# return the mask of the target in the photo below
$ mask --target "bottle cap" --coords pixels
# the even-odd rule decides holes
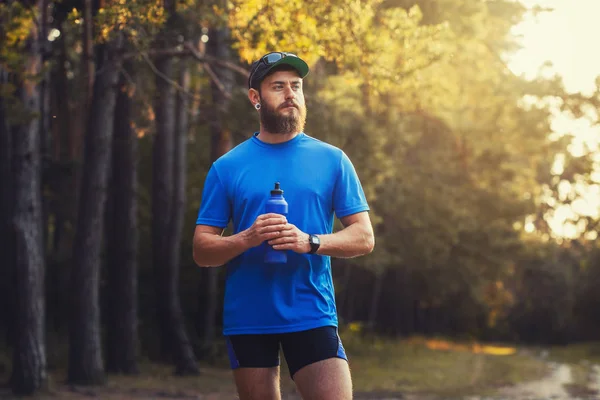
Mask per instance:
[[[283,194],[283,190],[281,189],[280,188],[280,183],[278,182],[276,182],[273,190],[271,190],[271,195],[279,195]]]

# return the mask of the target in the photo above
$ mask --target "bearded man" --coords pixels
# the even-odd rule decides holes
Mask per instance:
[[[252,64],[248,82],[248,98],[260,116],[260,127],[257,132],[213,163],[206,177],[194,235],[193,257],[198,266],[209,267],[227,266],[222,327],[240,400],[281,400],[279,351],[281,346],[293,381],[304,399],[347,400],[352,398],[351,376],[347,357],[338,333],[338,322],[331,268],[331,257],[350,258],[370,253],[375,245],[367,200],[353,164],[342,150],[305,134],[304,127],[307,113],[303,91],[303,79],[310,73],[307,63],[293,53],[275,52],[265,55]],[[275,182],[280,182],[289,208],[287,216],[263,211]],[[264,263],[266,245],[287,253],[287,262],[278,264]],[[333,233],[334,216],[340,220],[344,228]],[[223,232],[231,221],[232,235],[224,237]]]

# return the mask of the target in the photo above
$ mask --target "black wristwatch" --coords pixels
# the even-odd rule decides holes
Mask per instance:
[[[318,236],[311,234],[309,235],[309,239],[310,249],[309,254],[315,254],[319,248],[320,246],[320,240]]]

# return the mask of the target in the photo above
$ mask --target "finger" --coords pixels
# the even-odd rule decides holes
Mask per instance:
[[[270,245],[271,241],[279,239],[279,231],[274,231],[276,232],[269,232],[262,235],[261,236],[262,240],[265,241],[267,241]]]
[[[273,245],[294,244],[298,242],[292,237],[280,236],[273,239],[269,240],[269,244]]]
[[[270,241],[269,239],[268,244],[273,246],[278,245],[280,245],[286,243],[284,239],[280,238],[276,238],[271,240]]]
[[[283,226],[287,224],[287,220],[280,218],[270,218],[260,221],[256,222],[256,226],[261,227],[265,227],[275,225],[281,225]]]
[[[273,232],[281,232],[285,230],[285,225],[283,224],[278,224],[276,225],[270,225],[262,227],[258,229],[259,234],[263,234]]]
[[[285,225],[276,225],[260,228],[265,230],[265,232],[267,231],[271,231],[276,230],[280,232],[282,236],[291,236],[296,235],[295,229],[294,231],[292,226],[290,229],[289,223]]]
[[[283,223],[287,223],[287,220],[285,216],[280,214],[272,213],[268,213],[266,214],[262,214],[256,219],[262,221],[272,219],[276,219],[281,220],[286,222]]]
[[[286,241],[295,241],[297,240],[297,236],[295,232],[296,231],[286,230],[280,230],[279,233],[278,237],[285,238],[288,240]]]
[[[278,250],[295,250],[297,247],[295,243],[285,243],[281,244],[278,244],[272,245],[273,249]]]

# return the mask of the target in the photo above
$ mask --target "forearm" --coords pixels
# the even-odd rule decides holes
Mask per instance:
[[[368,226],[358,223],[354,223],[337,232],[330,234],[318,235],[321,244],[316,254],[340,258],[351,258],[356,257],[370,253],[374,247],[374,238],[372,229]]]
[[[194,237],[193,250],[193,257],[196,264],[202,267],[214,267],[223,265],[250,248],[244,237],[244,231],[237,234],[229,236],[224,236],[211,233],[200,233]]]

